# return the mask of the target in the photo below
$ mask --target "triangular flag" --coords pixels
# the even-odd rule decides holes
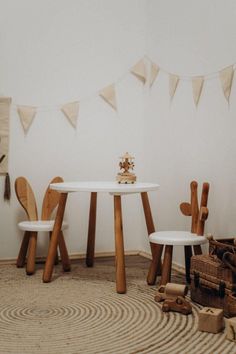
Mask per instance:
[[[157,64],[156,64],[152,62],[151,61],[150,72],[150,86],[151,88],[158,74],[160,69]]]
[[[172,99],[173,98],[177,88],[179,81],[179,76],[173,74],[169,74],[169,93],[171,101]]]
[[[228,67],[219,72],[221,82],[224,95],[227,101],[229,101],[229,99],[231,91],[232,84],[234,73],[233,66],[230,66]]]
[[[99,92],[100,97],[102,97],[113,109],[117,110],[116,97],[115,87],[114,84],[112,84],[103,89]]]
[[[77,121],[79,110],[79,102],[77,101],[73,102],[71,102],[66,104],[61,107],[61,110],[69,121],[74,128],[76,128]]]
[[[194,77],[192,80],[193,97],[196,106],[196,108],[199,102],[203,86],[204,82],[204,77],[202,76],[197,76],[199,77]]]
[[[28,106],[17,106],[17,111],[19,115],[23,129],[24,129],[25,134],[27,133],[31,125],[36,114],[36,107]]]
[[[147,79],[147,72],[145,64],[144,59],[142,59],[132,67],[130,71],[134,75],[145,84],[145,83]]]

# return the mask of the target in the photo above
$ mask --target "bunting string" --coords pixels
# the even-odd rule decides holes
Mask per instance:
[[[128,73],[130,74],[142,84],[147,87],[152,88],[158,77],[161,72],[168,75],[169,85],[169,93],[170,101],[172,101],[177,90],[180,81],[190,81],[192,86],[193,101],[194,101],[196,107],[198,106],[202,93],[205,81],[214,78],[219,78],[224,96],[227,102],[229,103],[235,68],[236,68],[236,62],[217,71],[202,75],[181,75],[166,70],[153,61],[146,55],[135,63],[130,69],[114,82],[95,92],[87,97],[82,98],[78,98],[73,101],[61,104],[50,106],[30,106],[13,103],[11,105],[18,113],[23,130],[27,134],[34,120],[37,113],[54,110],[61,111],[68,120],[72,127],[76,129],[78,119],[80,102],[90,100],[96,96],[100,96],[103,101],[111,107],[114,111],[117,111],[116,86],[118,83],[124,80]]]

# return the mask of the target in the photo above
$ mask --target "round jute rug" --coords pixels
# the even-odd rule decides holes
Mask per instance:
[[[24,270],[11,266],[0,266],[0,354],[29,354],[42,353],[46,354],[111,353],[161,353],[172,354],[215,353],[219,354],[236,353],[235,344],[226,340],[224,333],[215,335],[197,331],[197,316],[198,306],[193,304],[193,315],[186,316],[176,313],[162,313],[160,305],[154,302],[155,287],[147,286],[145,280],[147,265],[136,257],[135,262],[129,261],[127,272],[128,293],[124,295],[117,295],[115,290],[113,261],[109,262],[100,260],[96,263],[94,268],[86,268],[82,262],[74,264],[71,273],[61,274],[61,267],[57,266],[53,282],[44,285],[41,280],[43,270],[39,268],[34,276],[27,277]]]

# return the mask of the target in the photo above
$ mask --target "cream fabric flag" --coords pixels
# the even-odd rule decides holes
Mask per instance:
[[[230,95],[231,91],[232,84],[234,73],[233,66],[230,66],[228,67],[219,72],[221,82],[224,95],[227,101],[229,102]]]
[[[202,91],[203,86],[204,82],[204,77],[202,76],[197,76],[199,77],[194,77],[192,80],[193,97],[196,106],[196,108],[199,102]]]
[[[111,107],[117,111],[116,95],[115,88],[114,84],[112,84],[103,89],[99,92],[100,97],[102,97]]]
[[[173,74],[169,74],[169,91],[170,99],[172,100],[173,96],[174,97],[177,87],[179,83],[179,76]]]
[[[6,174],[8,171],[8,159],[9,139],[9,120],[10,110],[11,98],[7,97],[0,97],[0,174]]]
[[[78,116],[79,110],[79,102],[77,101],[69,103],[68,103],[62,106],[61,109],[61,110],[69,121],[74,128],[76,128]]]
[[[142,59],[132,67],[130,71],[134,75],[141,81],[145,84],[147,80],[147,72],[145,63],[144,59]],[[155,81],[155,78],[154,79]]]
[[[36,107],[28,106],[17,106],[17,111],[19,115],[23,129],[24,129],[25,134],[27,133],[31,125],[36,114]]]
[[[149,84],[151,88],[154,82],[155,81],[160,69],[157,64],[156,64],[151,61],[150,66],[150,82]]]

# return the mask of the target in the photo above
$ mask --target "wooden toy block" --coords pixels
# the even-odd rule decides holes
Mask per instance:
[[[236,342],[236,317],[233,317],[229,319],[226,319],[226,338],[229,340]]]
[[[212,333],[216,333],[221,332],[224,327],[223,309],[219,309],[210,307],[205,307],[199,311],[198,318],[199,322],[198,323],[198,330]]]

